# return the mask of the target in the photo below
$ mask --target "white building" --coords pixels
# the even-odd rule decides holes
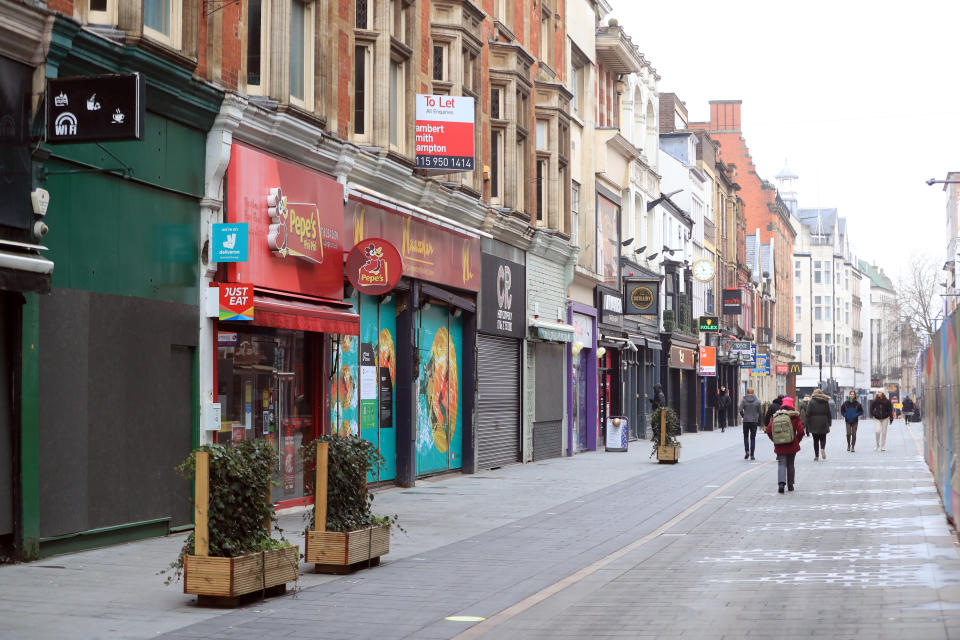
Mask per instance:
[[[861,260],[858,265],[870,284],[870,322],[869,326],[871,373],[871,387],[876,391],[897,392],[901,379],[901,368],[902,356],[899,315],[894,284],[881,268]]]

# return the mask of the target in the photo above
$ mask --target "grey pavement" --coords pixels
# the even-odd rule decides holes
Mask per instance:
[[[759,438],[757,462],[744,461],[740,429],[684,435],[680,465],[658,465],[648,458],[649,442],[631,443],[630,453],[597,453],[510,467],[472,476],[449,476],[378,494],[375,509],[398,514],[407,534],[394,533],[391,552],[380,567],[340,578],[303,574],[298,593],[227,612],[197,608],[178,588],[164,587],[154,572],[175,555],[182,536],[57,557],[35,564],[0,568],[0,638],[118,637],[233,638],[302,636],[322,638],[447,638],[456,636],[497,638],[626,637],[878,636],[960,637],[960,558],[930,476],[903,421],[891,426],[886,453],[872,452],[872,422],[862,422],[857,453],[846,453],[840,424],[828,438],[828,461],[814,463],[809,438],[797,460],[797,492],[778,495],[771,443]],[[289,530],[300,529],[297,513],[281,518]],[[446,620],[451,616],[486,618],[479,624]],[[914,436],[921,438],[920,425],[911,425]]]

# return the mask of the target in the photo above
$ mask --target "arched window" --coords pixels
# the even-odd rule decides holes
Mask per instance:
[[[648,101],[646,109],[646,144],[645,149],[648,160],[656,164],[659,140],[659,134],[655,111],[652,102]]]

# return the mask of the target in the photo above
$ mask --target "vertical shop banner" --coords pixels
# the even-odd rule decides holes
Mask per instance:
[[[416,99],[415,152],[417,168],[439,170],[445,173],[459,171],[474,171],[474,143],[475,106],[473,97],[417,94]]]
[[[742,311],[742,306],[741,293],[740,289],[734,288],[729,288],[722,291],[722,315],[740,315]]]
[[[360,343],[360,429],[377,428],[377,405],[378,381],[378,373],[374,355],[374,346],[369,343]]]
[[[698,374],[701,376],[716,376],[716,347],[708,346],[699,346],[699,369]]]
[[[345,233],[356,245],[369,238],[385,239],[399,250],[402,262],[403,275],[475,292],[481,289],[481,246],[478,238],[457,233],[395,209],[389,210],[387,204],[350,199],[344,217]]]
[[[482,261],[483,280],[481,286],[479,321],[478,329],[485,333],[522,339],[526,329],[526,278],[524,265],[489,254],[483,253]]]
[[[219,321],[253,321],[254,317],[253,284],[222,283],[219,287]]]

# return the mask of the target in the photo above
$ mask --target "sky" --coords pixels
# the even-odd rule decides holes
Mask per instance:
[[[610,0],[615,17],[660,76],[659,91],[676,93],[685,104],[691,121],[709,121],[709,100],[742,100],[742,131],[760,177],[772,182],[786,161],[799,178],[796,184],[800,208],[836,207],[847,220],[853,250],[861,258],[879,264],[893,279],[908,266],[911,254],[934,255],[946,262],[946,196],[942,185],[927,186],[927,178],[945,179],[947,171],[960,169],[960,0],[922,0],[889,4],[851,0],[780,2],[687,0],[682,3]]]

